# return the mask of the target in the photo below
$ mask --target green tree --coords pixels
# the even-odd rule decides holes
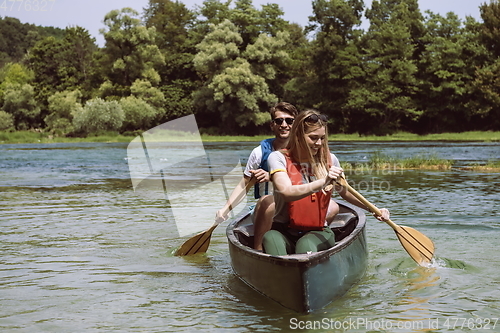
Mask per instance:
[[[283,50],[284,47],[288,41],[289,34],[286,32],[278,32],[275,38],[266,34],[260,34],[253,44],[249,44],[244,52],[241,54],[252,66],[254,73],[270,81],[276,78],[277,72],[277,68],[284,61],[288,60],[289,56],[287,52]]]
[[[62,29],[51,27],[46,27],[36,26],[32,24],[22,23],[16,18],[10,17],[0,17],[0,67],[9,62],[22,62],[28,50],[39,40],[49,36],[60,38],[62,37]]]
[[[404,128],[405,123],[417,120],[421,114],[414,99],[417,92],[417,67],[413,57],[415,50],[411,35],[408,5],[402,1],[394,7],[387,6],[388,12],[380,10],[376,11],[377,15],[370,15],[370,28],[363,38],[363,63],[364,77],[359,86],[351,92],[346,108],[350,110],[353,121],[353,128],[360,133],[369,133],[384,134],[393,132]],[[380,9],[380,5],[389,1],[372,1],[373,8]]]
[[[48,130],[57,135],[64,135],[73,131],[72,121],[74,113],[81,108],[82,93],[78,90],[58,92],[48,98],[48,104],[49,114],[44,119]]]
[[[0,17],[0,67],[9,62],[20,61],[26,52],[30,45],[27,43],[26,36],[29,30],[27,26],[21,23],[17,18],[7,17],[4,18]]]
[[[10,114],[4,111],[1,111],[0,109],[0,131],[8,131],[14,129],[14,117]]]
[[[94,98],[86,102],[84,107],[78,108],[73,114],[73,125],[76,132],[86,135],[97,133],[104,131],[116,131],[122,126],[124,119],[124,112],[118,101],[106,101],[100,98]]]
[[[473,123],[474,129],[483,130],[500,130],[500,58],[498,58],[494,63],[486,65],[476,70],[474,81],[472,83],[473,93],[478,97],[467,104],[472,110],[475,117],[471,118],[475,121]]]
[[[206,0],[200,8],[198,13],[201,18],[196,22],[195,32],[198,36],[199,41],[211,31],[211,25],[216,25],[221,24],[224,20],[228,20],[233,23],[242,40],[240,44],[240,51],[245,50],[248,44],[253,44],[262,32],[276,38],[278,32],[286,30],[289,23],[281,17],[284,14],[277,4],[270,3],[262,6],[261,10],[256,9],[253,5],[251,0],[238,0],[234,1],[234,8],[229,7],[233,2],[232,0],[223,1],[217,0]]]
[[[192,96],[199,87],[201,87],[201,83],[198,79],[194,81],[185,79],[181,80],[175,80],[170,84],[161,86],[161,90],[165,97],[165,111],[157,122],[158,124],[187,115],[192,114],[195,112]]]
[[[179,1],[165,0],[150,0],[149,5],[144,11],[145,26],[155,28],[157,34],[156,43],[165,59],[165,64],[157,67],[161,78],[160,88],[165,96],[163,108],[164,112],[157,121],[164,122],[182,116],[193,113],[191,93],[200,86],[200,81],[193,64],[193,58],[196,52],[196,41],[191,34],[196,16],[194,12],[187,9],[185,5]]]
[[[34,77],[33,72],[24,65],[20,63],[8,63],[0,69],[0,84],[4,85],[11,84],[23,84],[30,83]]]
[[[366,16],[370,21],[370,29],[381,26],[390,20],[393,15],[392,13],[400,10],[402,4],[406,7],[406,11],[404,14],[405,26],[408,28],[411,38],[412,43],[417,49],[419,44],[423,44],[420,39],[424,36],[425,32],[424,22],[424,18],[419,8],[418,0],[379,0],[372,2],[372,6],[366,10]]]
[[[144,10],[144,19],[147,28],[154,27],[156,31],[156,45],[162,50],[174,51],[176,54],[195,46],[190,41],[189,33],[194,23],[196,17],[195,13],[186,8],[184,4],[178,1],[168,0],[149,0],[148,6]]]
[[[66,90],[63,87],[66,77],[62,76],[59,70],[61,66],[65,61],[64,51],[64,43],[62,40],[51,37],[47,37],[36,44],[31,50],[29,58],[29,64],[34,73],[33,85],[37,95],[38,100],[46,102],[48,97],[58,91]]]
[[[39,118],[40,112],[40,108],[35,99],[35,94],[33,86],[26,84],[21,85],[19,84],[8,84],[5,89],[3,107],[2,105],[2,110],[12,115],[14,119],[14,125],[17,130],[26,130],[32,128],[39,128],[41,123]]]
[[[143,100],[139,98],[132,96],[128,96],[120,100],[120,105],[123,110],[124,114],[124,120],[121,129],[123,131],[128,131],[145,130],[150,128],[154,119],[157,115],[156,111],[153,107]]]
[[[211,25],[216,25],[221,24],[224,20],[228,20],[233,23],[242,40],[238,47],[241,52],[245,52],[249,44],[255,44],[261,34],[265,34],[271,37],[278,37],[279,33],[287,32],[289,35],[298,31],[292,29],[290,23],[283,19],[283,13],[278,4],[271,3],[264,5],[259,9],[254,7],[251,0],[222,1],[218,0],[209,0],[203,2],[203,6],[199,7],[198,16],[199,18],[192,30],[192,37],[199,43],[211,30]],[[283,96],[284,92],[284,84],[294,76],[291,70],[292,64],[290,60],[285,61],[283,59],[278,62],[273,63],[274,70],[276,74],[274,78],[266,80],[271,93],[277,96]],[[287,38],[287,43],[280,49],[289,53],[294,46],[291,42],[292,40]],[[292,38],[298,38],[295,34]]]
[[[489,4],[485,2],[479,7],[483,24],[481,30],[481,35],[480,37],[484,44],[492,53],[496,57],[500,57],[500,2],[497,0],[491,0]]]
[[[309,82],[313,72],[311,58],[312,54],[311,47],[311,43],[307,37],[304,29],[299,24],[290,24],[285,30],[290,36],[288,41],[283,50],[287,52],[289,56],[289,60],[282,66],[276,66],[277,72],[277,80],[269,83],[272,92],[281,97],[280,99],[288,101],[300,108],[304,108],[305,105],[311,105],[311,103],[302,103],[307,100],[310,95],[306,91],[305,82]]]
[[[329,115],[333,120],[335,131],[346,131],[349,125],[349,111],[344,108],[351,90],[354,88],[355,78],[362,74],[360,67],[360,57],[357,45],[361,31],[357,28],[361,22],[363,4],[362,0],[316,0],[312,2],[313,16],[309,17],[310,23],[306,31],[315,33],[315,39],[311,42],[309,54],[309,63],[308,67],[315,74],[308,77],[297,77],[287,84],[287,89],[297,91],[295,95],[302,105],[316,108]]]
[[[164,95],[160,89],[155,87],[147,80],[141,80],[137,79],[131,87],[131,91],[132,95],[143,100],[152,106],[157,109],[157,113],[161,116],[164,112],[163,108],[165,104],[165,99]]]
[[[33,85],[35,89],[37,98],[41,105],[43,119],[47,116],[50,111],[48,109],[48,98],[57,92],[61,92],[67,90],[80,90],[86,99],[90,98],[91,93],[92,81],[91,73],[93,66],[93,56],[97,49],[94,38],[92,38],[86,29],[79,27],[68,27],[64,32],[64,38],[60,39],[53,37],[48,37],[39,41],[31,50],[29,60],[29,64],[34,73]]]
[[[137,100],[131,100],[127,102],[127,105],[133,105],[137,110],[141,110],[138,107],[141,102],[146,104],[144,111],[144,120],[138,123],[138,128],[145,129],[144,127],[156,125],[165,119],[165,106],[169,105],[166,101],[166,99],[163,93],[159,88],[153,87],[149,81],[145,80],[136,80],[131,87],[132,96]],[[133,130],[130,125],[124,124],[127,130]],[[126,110],[124,105],[124,111],[129,111],[132,107]]]
[[[475,78],[472,85],[478,98],[475,104],[471,106],[478,118],[475,124],[476,128],[496,130],[500,130],[500,30],[500,2],[496,0],[492,0],[489,4],[485,3],[480,6],[480,11],[483,23],[479,24],[478,31],[480,41],[489,52],[489,56],[487,61],[482,67],[478,67],[475,73]]]
[[[107,28],[99,30],[104,36],[106,43],[102,51],[99,68],[102,72],[106,82],[101,86],[100,91],[102,97],[107,97],[116,98],[130,95],[130,88],[134,81],[138,79],[144,79],[149,81],[154,85],[158,85],[160,81],[160,77],[156,69],[157,66],[164,64],[164,58],[155,43],[156,32],[154,27],[147,28],[142,23],[137,12],[130,8],[124,8],[120,10],[114,10],[105,15],[104,23]]]
[[[426,23],[427,34],[424,40],[426,47],[421,60],[421,94],[419,99],[421,107],[425,111],[419,124],[420,127],[432,132],[459,131],[470,129],[473,125],[471,121],[475,113],[481,112],[477,105],[478,98],[477,91],[472,87],[476,74],[476,69],[483,67],[487,58],[487,49],[480,43],[479,34],[479,25],[473,18],[468,17],[465,26],[455,13],[448,13],[445,17],[429,12],[429,18]]]
[[[32,71],[25,66],[19,63],[7,63],[4,67],[0,69],[0,105],[4,104],[3,103],[3,99],[5,90],[8,85],[19,85],[28,84],[32,82],[34,76]]]
[[[206,80],[204,86],[194,95],[195,101],[199,108],[207,110],[212,124],[215,115],[219,117],[220,121],[224,123],[226,131],[235,133],[238,128],[260,125],[269,120],[268,110],[269,106],[277,101],[277,97],[269,91],[269,87],[266,81],[275,78],[276,72],[271,64],[287,57],[287,53],[280,50],[285,44],[288,37],[286,33],[278,33],[277,37],[272,37],[262,34],[256,39],[254,44],[249,44],[244,52],[240,52],[240,46],[243,41],[234,24],[226,20],[222,23],[213,27],[213,29],[198,46],[200,51],[194,58],[195,67]]]
[[[58,71],[63,80],[61,87],[58,91],[63,88],[69,90],[79,89],[82,93],[83,99],[90,99],[93,87],[93,73],[95,65],[94,60],[94,56],[98,49],[95,39],[90,34],[87,30],[78,26],[66,28],[63,41],[64,45],[63,56],[64,54],[64,61],[61,65]]]

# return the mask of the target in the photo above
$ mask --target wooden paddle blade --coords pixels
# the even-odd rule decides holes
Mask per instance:
[[[194,236],[190,238],[181,245],[174,255],[179,256],[183,256],[195,254],[200,253],[204,253],[207,251],[210,241],[211,236],[213,231],[217,225],[214,225],[209,229]]]
[[[419,265],[423,266],[427,266],[431,263],[434,253],[435,248],[433,242],[428,237],[416,230],[410,227],[402,226],[397,226],[394,230],[403,247],[408,253]]]

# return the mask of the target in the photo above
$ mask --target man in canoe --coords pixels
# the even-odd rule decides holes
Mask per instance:
[[[272,224],[272,230],[266,232],[263,238],[263,246],[266,253],[277,255],[284,255],[294,253],[316,252],[332,247],[335,243],[334,233],[328,225],[339,211],[339,206],[331,198],[333,188],[347,201],[363,209],[367,209],[360,201],[342,187],[333,185],[338,177],[342,175],[343,171],[336,156],[330,152],[328,145],[327,117],[314,110],[307,110],[300,113],[295,119],[286,149],[272,152],[268,159],[270,174],[274,189],[273,195],[275,205],[272,220],[268,214],[263,225]],[[382,216],[377,216],[379,220],[389,219],[389,210],[381,209]]]
[[[259,200],[254,211],[257,221],[268,221],[261,217],[266,211],[270,211],[274,212],[274,201],[269,189],[269,176],[267,159],[271,152],[285,148],[287,144],[290,133],[294,120],[298,113],[296,109],[292,104],[285,102],[280,102],[270,109],[271,120],[270,127],[275,137],[268,139],[262,141],[259,146],[253,149],[249,157],[244,173],[243,178],[233,191],[226,203],[221,209],[216,212],[216,221],[225,221],[228,217],[227,213],[231,210],[230,205],[236,206],[242,199],[236,199],[241,192],[245,190],[251,179],[255,178],[256,182],[254,189],[254,197]],[[254,246],[258,249],[262,249],[262,238],[265,232],[269,230],[271,226],[263,223],[257,223],[255,226],[255,233],[256,241]]]

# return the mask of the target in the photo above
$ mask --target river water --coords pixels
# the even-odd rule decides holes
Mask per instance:
[[[215,212],[224,200],[224,193],[208,189],[199,181],[197,165],[171,167],[165,176],[174,187],[167,195],[172,199],[178,194],[184,203],[173,207],[166,195],[150,194],[148,189],[134,191],[130,178],[128,144],[110,143],[45,144],[0,145],[0,331],[5,332],[234,332],[304,331],[325,332],[433,332],[486,330],[500,333],[500,256],[500,173],[471,171],[461,168],[469,163],[482,163],[500,156],[500,145],[496,143],[450,143],[428,142],[404,143],[334,142],[329,145],[341,161],[358,162],[368,159],[374,151],[401,157],[431,153],[457,162],[451,170],[351,172],[348,177],[353,186],[376,206],[389,208],[394,222],[415,228],[433,240],[436,246],[436,261],[429,269],[416,266],[403,249],[389,226],[369,216],[367,229],[369,265],[364,278],[344,296],[321,310],[310,314],[297,314],[263,297],[235,277],[230,266],[224,223],[215,230],[207,254],[188,257],[175,257],[172,252],[189,237],[174,226],[172,210],[180,211],[194,231],[204,230],[211,226]],[[206,154],[234,153],[243,165],[250,151],[258,143],[205,143]],[[215,173],[225,174],[234,165],[214,158],[210,161]],[[230,190],[235,176],[226,179],[226,183],[214,180]],[[179,144],[179,151],[189,151],[189,144]]]

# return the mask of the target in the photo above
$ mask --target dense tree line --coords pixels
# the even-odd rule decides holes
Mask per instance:
[[[20,62],[24,57],[28,50],[35,45],[35,43],[44,38],[50,36],[54,36],[60,38],[64,35],[64,30],[60,28],[36,26],[32,24],[22,23],[16,18],[8,17],[4,18],[0,17],[0,68],[10,62]]]
[[[282,99],[304,108],[315,108],[329,115],[332,132],[385,134],[400,131],[420,133],[474,130],[500,130],[500,4],[498,0],[480,6],[481,23],[470,17],[461,20],[452,11],[444,16],[428,11],[422,14],[416,0],[374,0],[370,8],[365,8],[362,0],[312,0],[313,13],[306,28],[286,21],[279,6],[271,3],[256,9],[250,0],[208,0],[192,11],[180,1],[166,0],[150,0],[142,14],[130,8],[116,9],[105,15],[101,31],[105,40],[104,47],[98,47],[86,29],[77,26],[60,29],[23,24],[12,18],[0,18],[0,130],[42,129],[58,135],[86,135],[103,131],[137,132],[194,112],[202,131],[215,134],[256,134],[266,129],[269,106]],[[364,16],[370,21],[367,30],[359,27]]]

